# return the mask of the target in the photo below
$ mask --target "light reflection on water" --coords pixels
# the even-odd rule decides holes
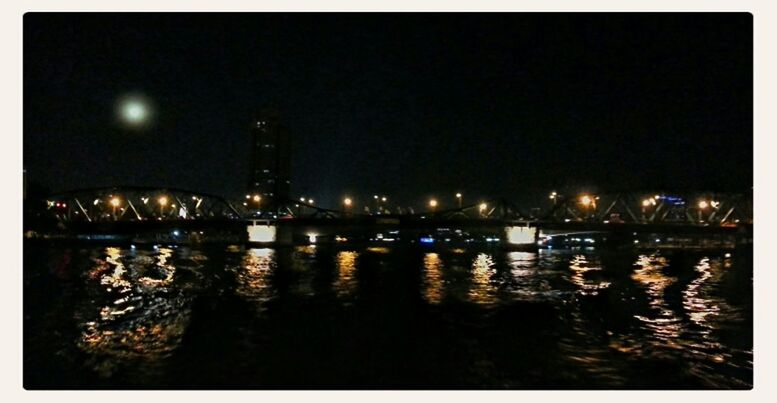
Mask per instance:
[[[246,300],[252,302],[252,306],[259,312],[263,312],[265,308],[265,303],[275,297],[276,293],[272,287],[270,278],[275,265],[275,250],[268,248],[253,248],[247,250],[240,266],[231,268],[235,273],[236,284],[235,293]]]
[[[571,282],[579,288],[579,293],[583,295],[597,295],[599,290],[606,289],[610,284],[609,282],[592,280],[589,277],[591,272],[597,272],[602,270],[601,266],[596,261],[589,261],[585,255],[578,254],[574,256],[570,262],[569,268],[572,271]]]
[[[105,259],[95,258],[93,267],[86,273],[87,285],[92,287],[94,302],[102,301],[104,305],[99,307],[89,305],[77,315],[85,320],[78,324],[82,330],[80,339],[75,344],[90,356],[86,364],[94,369],[100,377],[110,377],[115,372],[142,362],[147,369],[168,357],[179,345],[189,320],[188,300],[180,289],[170,289],[176,272],[176,267],[168,261],[174,252],[170,248],[160,248],[154,255],[137,254],[133,251],[109,247],[104,250]]]
[[[337,253],[336,260],[337,276],[335,281],[332,286],[337,295],[341,297],[346,297],[350,296],[356,292],[358,283],[355,276],[356,272],[356,266],[359,253],[354,251],[341,251]]]
[[[472,264],[472,269],[469,293],[469,300],[478,304],[492,304],[496,301],[496,297],[495,293],[497,289],[496,284],[492,283],[491,279],[495,272],[493,256],[483,253],[479,253],[475,258]]]
[[[656,347],[682,348],[674,340],[678,338],[684,327],[682,320],[668,305],[664,296],[666,288],[677,281],[677,278],[666,275],[664,271],[668,265],[666,257],[654,255],[649,256],[640,255],[635,263],[636,268],[631,277],[638,285],[644,289],[649,299],[650,311],[643,315],[634,315],[634,317],[641,321],[657,341]]]
[[[691,386],[716,388],[747,387],[752,383],[752,340],[737,338],[738,330],[752,328],[752,305],[747,305],[752,269],[721,253],[695,256],[609,254],[592,251],[552,251],[524,252],[462,248],[410,251],[382,247],[342,250],[313,246],[278,249],[233,247],[204,251],[183,248],[140,249],[112,247],[84,251],[93,258],[70,261],[70,250],[65,253],[70,270],[79,271],[86,293],[73,302],[73,314],[55,326],[77,326],[80,333],[72,346],[85,355],[82,364],[100,379],[115,380],[131,372],[142,386],[144,379],[176,379],[176,359],[197,362],[193,346],[182,352],[187,337],[218,341],[229,327],[241,328],[240,349],[261,349],[266,342],[276,343],[269,351],[297,348],[269,335],[305,331],[305,312],[288,309],[324,310],[328,332],[347,327],[349,336],[386,333],[362,320],[339,315],[338,310],[356,306],[364,312],[389,312],[394,302],[414,298],[407,290],[415,289],[418,305],[402,305],[402,313],[432,323],[443,318],[452,333],[441,339],[429,336],[433,340],[460,346],[473,357],[478,373],[479,382],[516,386],[535,378],[537,385],[592,387],[673,387],[677,379],[692,380]],[[195,301],[207,297],[209,302],[234,295],[230,311],[245,305],[249,316],[236,315],[226,328],[190,325],[199,312]],[[520,336],[535,344],[542,339],[546,349],[500,361],[504,351],[492,350],[516,337],[512,326],[518,326]],[[658,366],[671,362],[672,370],[651,381],[639,377],[648,362]],[[274,309],[283,309],[282,325],[269,322]],[[510,361],[543,363],[526,369]],[[339,354],[358,353],[347,342]],[[501,313],[497,322],[489,322],[492,314]],[[461,306],[469,306],[475,311],[460,312]],[[317,334],[310,334],[310,343],[316,343]],[[254,322],[263,324],[261,330],[252,328]],[[434,360],[424,360],[422,365],[433,365]],[[458,379],[459,384],[468,382],[466,376]],[[389,288],[390,293],[374,295]]]
[[[431,253],[424,253],[424,271],[425,275],[424,284],[425,288],[424,293],[424,297],[427,302],[431,304],[438,304],[442,301],[443,295],[443,287],[442,268],[443,264],[438,253]]]

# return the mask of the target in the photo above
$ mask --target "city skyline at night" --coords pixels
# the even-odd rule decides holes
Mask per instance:
[[[754,210],[754,127],[755,60],[754,12],[285,12],[20,12],[22,43],[22,172],[21,251],[20,276],[21,368],[16,375],[24,390],[754,390],[764,356],[754,345],[755,215],[759,230],[769,226]]]
[[[752,17],[748,14],[488,14],[274,14],[137,14],[26,14],[24,162],[29,180],[53,192],[89,186],[128,185],[173,186],[241,198],[248,171],[254,110],[268,106],[279,110],[293,138],[292,195],[314,197],[323,205],[335,208],[346,194],[364,201],[375,193],[390,195],[398,205],[416,206],[433,196],[454,204],[453,194],[460,191],[473,202],[486,197],[503,197],[535,204],[551,190],[587,188],[604,191],[629,188],[750,192],[752,181]],[[116,104],[130,96],[146,100],[124,109],[124,118],[117,117]]]

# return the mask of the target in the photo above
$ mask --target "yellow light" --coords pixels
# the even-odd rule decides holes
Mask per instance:
[[[384,195],[381,199],[381,201],[386,202],[387,200],[387,199]]]
[[[351,206],[352,204],[352,200],[350,198],[346,197],[343,202],[345,206]]]
[[[580,199],[580,203],[587,207],[587,206],[591,205],[592,201],[593,201],[591,197],[587,195],[583,195]]]
[[[700,200],[702,201],[699,201],[698,206],[700,209],[706,209],[708,206],[708,202],[704,200]]]
[[[648,207],[651,203],[652,202],[648,199],[644,199],[642,202],[642,204],[644,207]]]
[[[429,202],[429,206],[433,208],[437,206],[438,202],[437,203],[436,199],[431,199]]]
[[[312,199],[308,199],[308,204],[311,204],[311,206],[314,202],[314,200]]]
[[[259,202],[261,200],[261,196],[259,195],[254,195],[253,197],[253,201],[255,202]]]
[[[118,207],[120,205],[120,201],[118,197],[113,197],[110,201],[111,205],[114,207]]]
[[[456,193],[456,198],[461,198],[462,196],[462,194],[460,193]]]
[[[160,197],[159,197],[158,201],[161,206],[165,206],[166,205],[168,201],[167,197],[163,196],[162,196]]]
[[[482,203],[479,205],[479,209],[481,213],[482,212],[486,210],[487,209],[487,205],[486,203]]]

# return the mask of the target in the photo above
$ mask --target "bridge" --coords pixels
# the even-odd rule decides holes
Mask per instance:
[[[276,212],[263,212],[249,202],[227,200],[221,196],[181,189],[128,186],[71,190],[46,197],[46,214],[57,222],[56,236],[84,239],[127,239],[172,242],[197,242],[210,239],[288,244],[362,241],[387,242],[410,239],[414,242],[496,242],[521,245],[549,241],[554,237],[591,234],[610,234],[609,239],[630,240],[639,234],[687,237],[722,238],[752,236],[752,199],[748,195],[710,192],[685,193],[653,191],[566,195],[551,193],[545,208],[524,208],[504,199],[492,199],[456,208],[410,214],[364,214],[341,209],[329,209],[300,201],[289,200]]]

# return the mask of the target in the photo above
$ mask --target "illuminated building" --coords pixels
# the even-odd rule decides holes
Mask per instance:
[[[286,127],[281,124],[279,113],[273,110],[263,108],[255,117],[252,130],[252,147],[251,147],[249,180],[247,194],[257,194],[261,196],[263,209],[276,211],[289,199],[291,168],[291,142],[290,135]]]

